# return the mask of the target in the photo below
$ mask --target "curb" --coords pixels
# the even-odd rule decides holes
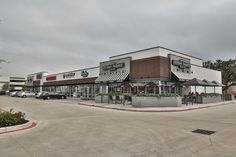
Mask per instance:
[[[0,112],[8,112],[6,110],[0,109]]]
[[[33,128],[37,126],[37,123],[29,121],[30,122],[28,122],[24,124],[13,126],[0,128],[0,134],[5,134],[15,132],[29,129]]]
[[[130,109],[122,108],[112,107],[102,106],[96,105],[92,105],[80,102],[79,104],[78,102],[79,105],[91,107],[101,108],[105,109],[116,110],[122,111],[137,112],[155,112],[153,113],[158,112],[181,112],[190,111],[202,109],[221,106],[227,105],[233,103],[231,102],[223,103],[215,105],[210,106],[209,104],[209,106],[205,106],[193,108],[179,109],[162,110],[150,110],[134,109]]]

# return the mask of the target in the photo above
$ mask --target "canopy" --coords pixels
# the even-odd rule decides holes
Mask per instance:
[[[216,81],[212,81],[213,85],[214,83],[216,87],[217,86],[221,87],[226,86]]]
[[[172,83],[167,84],[169,83],[166,84],[172,87],[182,87],[183,85],[179,82],[174,82]]]
[[[105,75],[101,75],[94,81],[97,82],[99,83],[100,82],[122,82],[127,78],[129,74],[127,73],[120,73],[116,74]]]
[[[193,79],[192,74],[180,72],[174,71],[171,72],[180,80],[178,81],[183,81],[192,79],[192,77]]]
[[[216,84],[205,79],[201,81],[203,81],[203,82],[207,83],[208,86],[212,86],[212,87],[216,86]]]
[[[137,82],[135,83],[128,83],[133,87],[140,87],[145,86],[145,83],[143,82]]]
[[[158,85],[153,82],[147,82],[149,83],[145,84],[145,86],[150,87],[156,87]]]
[[[208,84],[198,79],[194,78],[194,79],[188,81],[184,83],[182,83],[182,85],[187,86],[208,86]]]

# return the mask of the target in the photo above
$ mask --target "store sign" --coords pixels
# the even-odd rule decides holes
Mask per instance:
[[[187,69],[191,67],[190,63],[183,61],[185,60],[179,59],[181,60],[172,60],[172,65],[177,66],[179,67],[177,68],[183,69]]]
[[[86,76],[87,78],[89,74],[86,70],[82,70],[84,71],[81,71],[81,76],[85,78]]]
[[[179,56],[171,54],[170,53],[169,57],[171,61],[170,63],[171,65],[171,71],[174,72],[188,73],[189,75],[191,72],[191,60],[188,58],[186,58]]]
[[[46,76],[46,81],[54,81],[58,78],[55,76],[48,76],[47,78]]]
[[[101,62],[100,65],[100,75],[108,75],[117,74],[128,73],[129,75],[130,71],[130,62],[131,58],[130,57],[119,59],[107,61],[105,62]]]
[[[69,73],[67,73],[63,74],[63,79],[70,78],[74,78],[75,77],[75,73],[73,72]]]
[[[116,71],[117,69],[124,68],[125,67],[125,63],[118,63],[115,62],[111,63],[107,65],[103,66],[103,70],[106,71]]]

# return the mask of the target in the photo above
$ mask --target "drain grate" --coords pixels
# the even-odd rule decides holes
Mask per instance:
[[[201,129],[197,129],[191,132],[196,133],[207,135],[211,135],[217,132],[215,131],[207,130]]]

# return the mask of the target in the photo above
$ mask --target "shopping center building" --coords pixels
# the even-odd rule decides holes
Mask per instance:
[[[10,91],[21,91],[26,84],[26,80],[25,77],[21,77],[11,76],[12,77],[6,76],[0,76],[0,92],[6,83]]]
[[[30,91],[44,91],[61,92],[65,93],[69,96],[88,98],[94,98],[95,95],[99,93],[107,93],[114,92],[135,94],[140,93],[175,93],[182,95],[192,92],[204,93],[222,93],[222,87],[201,87],[191,86],[183,88],[180,84],[194,78],[201,80],[206,80],[210,82],[215,81],[221,84],[221,72],[219,71],[208,69],[203,67],[203,60],[199,58],[159,46],[127,53],[109,57],[107,61],[100,62],[99,66],[95,67],[59,73],[53,74],[49,74],[46,72],[42,72],[28,75],[27,84]]]
[[[94,83],[99,74],[99,67],[93,67],[89,68],[76,70],[52,74],[48,74],[47,72],[42,72],[28,75],[28,79],[27,83],[30,91],[37,92],[45,91],[52,92],[60,92],[64,93],[68,96],[74,97],[89,98],[94,98],[96,92],[97,93],[96,89],[98,89],[98,85]]]

